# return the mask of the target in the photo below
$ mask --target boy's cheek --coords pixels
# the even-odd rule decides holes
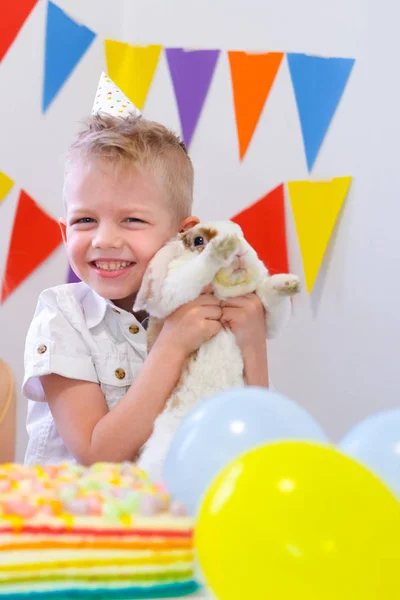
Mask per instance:
[[[153,240],[149,241],[149,240],[143,242],[143,244],[138,243],[136,246],[136,252],[137,258],[147,265],[154,256],[164,245],[170,238],[164,239]]]

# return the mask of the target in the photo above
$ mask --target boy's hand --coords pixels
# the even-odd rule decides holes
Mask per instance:
[[[248,348],[265,345],[266,341],[266,326],[265,311],[260,299],[255,293],[228,299],[222,302],[222,313],[221,322],[229,327],[234,334],[237,342],[243,354],[245,354]]]
[[[222,313],[221,302],[213,295],[209,293],[203,293],[200,297],[180,307],[166,319],[160,337],[171,349],[175,349],[179,352],[183,352],[184,359],[200,347],[201,344],[214,336],[221,330],[222,326],[220,321]]]
[[[221,303],[222,309],[221,323],[225,326],[228,326],[234,334],[238,345],[241,350],[244,361],[245,377],[248,385],[259,385],[268,387],[268,375],[266,345],[266,340],[267,334],[265,310],[258,296],[254,293],[225,300]]]

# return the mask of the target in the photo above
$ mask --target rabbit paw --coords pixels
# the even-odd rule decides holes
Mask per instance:
[[[228,235],[221,238],[214,238],[210,244],[210,250],[215,258],[220,261],[226,262],[233,258],[233,256],[237,253],[239,246],[239,239],[237,235]]]
[[[299,279],[297,276],[290,274],[279,274],[271,276],[271,282],[273,290],[279,295],[284,296],[291,296],[296,294],[300,292],[301,288]]]

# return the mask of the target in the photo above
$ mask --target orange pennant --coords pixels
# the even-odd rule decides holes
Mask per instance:
[[[13,228],[1,294],[1,302],[5,301],[8,297],[36,268],[40,266],[59,245],[62,241],[60,230],[57,222],[40,208],[28,194],[22,190],[20,195]]]
[[[284,190],[283,183],[257,202],[234,217],[231,220],[239,224],[243,231],[245,238],[256,251],[259,257],[267,267],[270,274],[279,273],[289,273],[286,233]]]
[[[279,68],[284,54],[274,52],[259,54],[250,54],[240,51],[228,51],[231,72],[236,119],[239,142],[240,159],[242,160],[246,152]]]

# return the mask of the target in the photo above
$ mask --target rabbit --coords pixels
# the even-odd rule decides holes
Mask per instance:
[[[180,234],[160,249],[149,263],[132,310],[148,312],[150,318],[147,333],[148,352],[154,343],[165,319],[180,306],[197,298],[205,287],[211,284],[214,295],[222,300],[255,292],[259,297],[266,311],[267,337],[272,338],[277,335],[290,315],[290,297],[300,291],[300,283],[297,276],[290,274],[278,274],[270,276],[267,269],[245,238],[239,225],[229,220],[199,224]],[[200,401],[220,391],[245,386],[243,359],[233,333],[228,329],[222,329],[218,334],[206,342],[189,357],[178,382],[162,413],[157,417],[152,434],[139,453],[138,463],[153,480],[161,481],[164,461],[176,429],[187,414]]]

